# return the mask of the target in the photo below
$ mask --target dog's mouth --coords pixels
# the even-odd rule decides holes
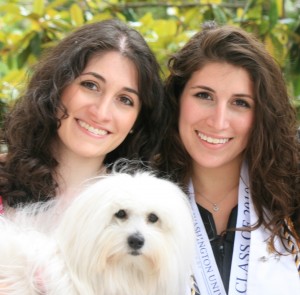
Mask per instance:
[[[138,256],[142,254],[140,251],[134,250],[135,251],[131,251],[130,254],[130,255],[134,256]]]

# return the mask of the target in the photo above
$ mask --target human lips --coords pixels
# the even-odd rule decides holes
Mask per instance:
[[[78,120],[79,125],[83,128],[95,135],[99,135],[103,136],[108,134],[108,131],[103,129],[96,128],[92,126],[87,123],[80,120]]]
[[[198,137],[204,141],[209,143],[212,144],[224,144],[228,142],[232,139],[232,137],[224,138],[217,138],[208,136],[198,131],[197,132]]]

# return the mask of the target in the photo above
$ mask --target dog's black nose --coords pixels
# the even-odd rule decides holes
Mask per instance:
[[[143,247],[145,240],[143,236],[141,234],[137,233],[129,236],[127,242],[128,240],[128,244],[132,249],[137,250]]]

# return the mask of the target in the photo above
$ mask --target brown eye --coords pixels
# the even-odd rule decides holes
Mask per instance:
[[[203,100],[212,100],[212,99],[211,95],[207,92],[202,91],[204,92],[199,92],[195,94],[195,98],[196,97]]]
[[[148,221],[152,223],[156,223],[158,220],[158,218],[156,214],[152,213],[151,212],[148,216]]]
[[[240,107],[249,108],[250,108],[250,104],[245,100],[241,99],[237,99],[234,103],[236,105]]]
[[[122,209],[120,210],[119,211],[115,213],[115,216],[120,219],[123,219],[127,217],[127,214],[125,210]]]
[[[129,106],[133,106],[134,105],[132,99],[130,99],[130,98],[126,96],[122,96],[121,98],[120,96],[120,101],[124,104]]]
[[[98,90],[98,88],[96,84],[97,83],[95,83],[91,81],[82,81],[80,84],[84,87],[90,90]]]

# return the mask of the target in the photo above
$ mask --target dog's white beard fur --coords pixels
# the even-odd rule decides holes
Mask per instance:
[[[40,206],[23,209],[16,214],[13,223],[1,216],[0,222],[0,295],[27,295],[36,294],[59,295],[181,295],[188,293],[194,260],[195,238],[191,214],[186,195],[173,183],[155,177],[145,172],[137,172],[136,174],[116,173],[101,178],[91,185],[71,203],[54,229],[45,232],[40,228],[44,229],[55,223],[56,217],[53,213],[57,205],[52,203]],[[31,222],[38,216],[38,222]],[[29,213],[29,218],[23,218]]]

